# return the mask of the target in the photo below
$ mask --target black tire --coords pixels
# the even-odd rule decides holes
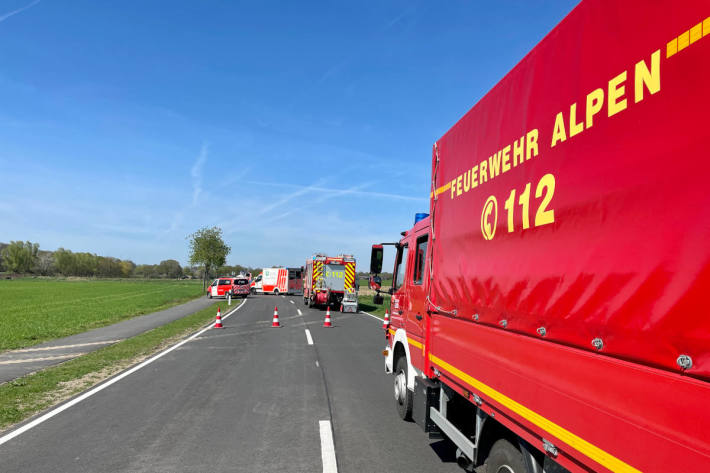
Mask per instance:
[[[408,378],[408,366],[406,357],[400,356],[396,362],[394,377],[395,401],[397,411],[401,419],[408,421],[412,421],[413,394],[406,386],[406,381]],[[397,379],[403,374],[404,376],[403,385],[401,384],[403,380]],[[400,385],[398,388],[398,382]]]
[[[505,439],[500,439],[495,442],[492,447],[486,461],[486,473],[523,473],[527,472],[521,451]]]
[[[210,291],[208,294],[208,298],[211,299],[214,297],[212,295]]]
[[[273,292],[273,295],[277,296],[279,295],[279,291],[276,287]]]

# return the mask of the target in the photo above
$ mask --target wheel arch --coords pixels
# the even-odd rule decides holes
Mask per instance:
[[[392,340],[393,352],[392,367],[396,366],[396,360],[399,353],[403,353],[406,358],[408,370],[407,388],[412,391],[414,390],[414,384],[415,378],[420,371],[413,366],[411,362],[411,358],[405,329],[400,328],[396,330]]]

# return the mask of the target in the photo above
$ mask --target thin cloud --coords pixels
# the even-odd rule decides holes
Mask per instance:
[[[256,215],[261,215],[283,205],[288,202],[295,198],[318,189],[317,185],[324,181],[323,180],[319,180],[318,184],[310,186],[298,186],[298,190],[286,195],[274,203],[262,208]]]
[[[15,10],[9,12],[2,15],[0,15],[0,22],[4,21],[10,17],[22,12],[40,3],[40,0],[36,0],[25,6]]]
[[[193,208],[197,205],[200,195],[202,192],[202,169],[207,160],[209,147],[209,144],[203,144],[199,156],[191,168],[192,184],[193,189],[192,206]]]
[[[429,201],[428,197],[418,197],[399,194],[378,192],[360,190],[364,187],[372,186],[375,183],[370,183],[352,188],[346,190],[322,187],[317,185],[304,187],[297,185],[271,182],[255,181],[245,181],[250,184],[280,187],[286,186],[301,190],[294,193],[299,195],[309,191],[320,192],[337,193],[337,195],[344,195],[344,194],[370,197],[385,198],[408,201],[419,202]]]

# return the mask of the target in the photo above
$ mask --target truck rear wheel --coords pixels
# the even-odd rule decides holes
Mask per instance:
[[[394,394],[398,413],[401,419],[408,421],[412,421],[413,394],[407,387],[408,364],[405,356],[401,356],[397,359],[394,377]]]
[[[486,462],[487,465],[486,470],[487,473],[526,473],[526,469],[521,451],[505,439],[500,439],[494,443],[491,449]]]

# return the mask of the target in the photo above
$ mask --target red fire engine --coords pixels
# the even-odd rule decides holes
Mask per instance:
[[[710,120],[710,5],[709,1],[588,0],[581,3],[433,147],[430,216],[423,216],[397,241],[385,367],[393,376],[397,410],[402,418],[415,420],[425,431],[444,434],[457,445],[459,463],[469,470],[486,462],[488,472],[710,472],[710,211]],[[374,246],[370,272],[381,273],[383,246]]]
[[[304,304],[323,307],[332,306],[342,310],[344,297],[348,306],[352,306],[351,297],[345,296],[357,294],[356,277],[356,259],[351,255],[340,255],[336,257],[330,257],[323,254],[316,254],[306,260],[305,273],[303,281],[303,288]]]

